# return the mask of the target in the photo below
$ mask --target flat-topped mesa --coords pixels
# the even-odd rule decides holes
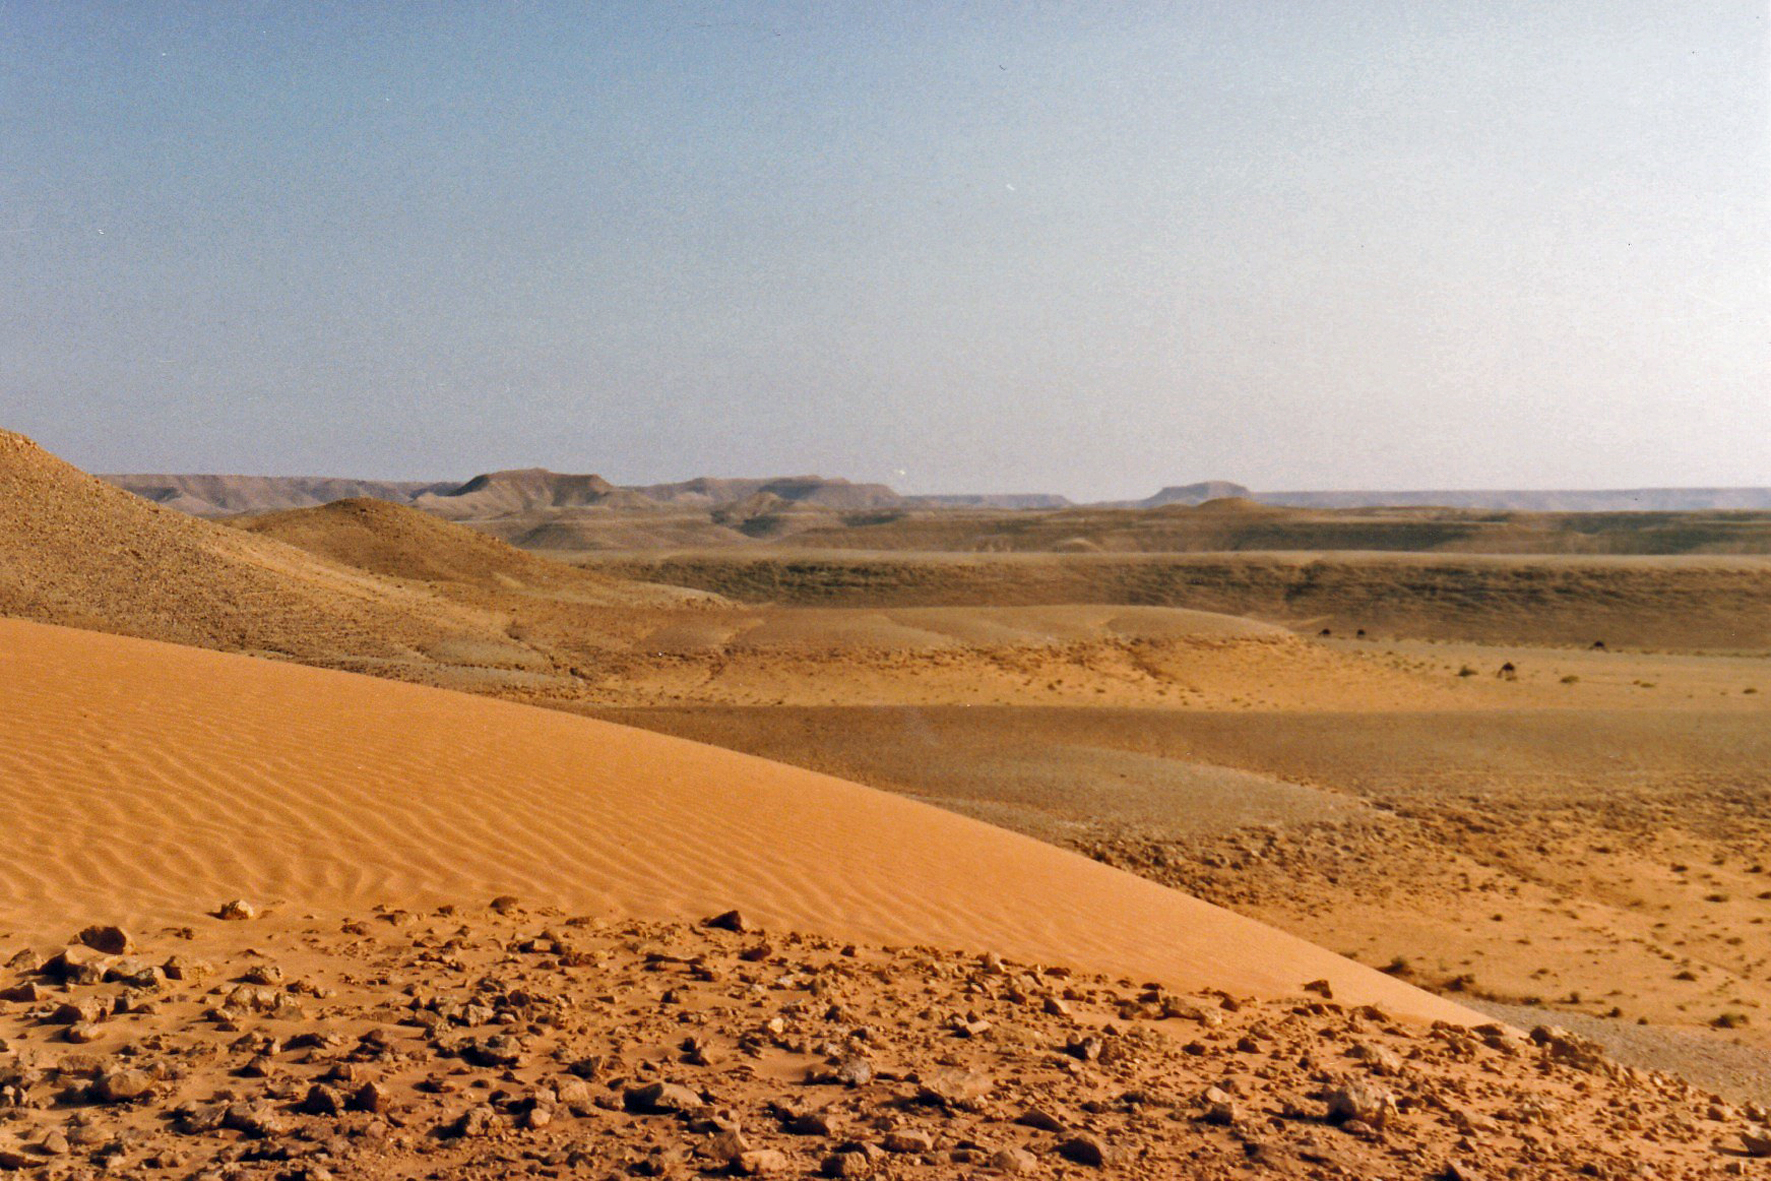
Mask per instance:
[[[1229,481],[1211,480],[1184,485],[1168,486],[1151,496],[1133,503],[1134,507],[1151,508],[1174,504],[1187,505],[1198,505],[1208,501],[1229,498],[1250,498],[1253,494],[1249,488]]]

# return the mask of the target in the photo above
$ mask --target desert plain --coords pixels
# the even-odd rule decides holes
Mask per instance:
[[[1642,512],[1272,504],[1213,488],[1151,504],[1070,507],[1051,497],[916,498],[815,476],[618,488],[599,478],[525,470],[427,484],[86,475],[19,436],[0,434],[0,779],[10,830],[0,909],[0,1168],[36,1177],[334,1177],[1697,1177],[1765,1174],[1771,1097],[1771,512],[1712,508]]]

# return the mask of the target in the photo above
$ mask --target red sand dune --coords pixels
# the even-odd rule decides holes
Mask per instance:
[[[1260,924],[1057,848],[895,796],[732,752],[563,714],[399,683],[7,619],[0,622],[0,786],[14,851],[0,867],[0,921],[18,932],[63,933],[72,920],[187,921],[192,912],[238,894],[299,909],[441,902],[513,892],[532,904],[648,918],[696,918],[734,905],[764,924],[875,942],[953,946],[1255,996],[1294,995],[1307,980],[1329,979],[1339,1000],[1379,1003],[1400,1014],[1471,1021],[1469,1011]]]

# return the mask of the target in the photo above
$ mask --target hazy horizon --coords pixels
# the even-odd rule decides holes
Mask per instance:
[[[1771,92],[1763,5],[1635,3],[1129,7],[723,4],[353,7],[49,5],[0,0],[0,301],[0,422],[91,471],[454,479],[504,467],[596,472],[619,484],[815,472],[925,493],[1057,492],[1079,500],[1138,498],[1170,485],[1225,478],[1259,491],[1771,486]]]

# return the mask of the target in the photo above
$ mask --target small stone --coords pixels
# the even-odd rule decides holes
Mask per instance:
[[[1748,1156],[1759,1158],[1771,1158],[1771,1135],[1742,1132],[1740,1136],[1744,1150]]]
[[[249,921],[257,919],[260,913],[257,906],[243,899],[235,899],[223,903],[214,914],[216,918],[226,921]]]
[[[320,1116],[336,1116],[343,1108],[343,1102],[337,1091],[323,1084],[316,1083],[309,1088],[299,1107],[300,1111],[306,1114]]]
[[[46,999],[47,993],[34,981],[26,981],[18,985],[0,990],[0,1000],[30,1004],[38,1003]]]
[[[595,1108],[594,1095],[589,1085],[582,1080],[574,1078],[558,1083],[554,1089],[559,1103],[577,1116],[588,1116]]]
[[[932,1152],[934,1148],[934,1138],[928,1133],[918,1130],[904,1130],[888,1133],[881,1142],[887,1152],[903,1154],[920,1154]]]
[[[728,1164],[735,1164],[746,1152],[750,1151],[751,1145],[738,1129],[725,1129],[715,1134],[708,1143],[701,1147],[700,1154],[708,1159]]]
[[[738,933],[743,933],[755,930],[754,925],[750,923],[740,911],[733,909],[711,917],[704,920],[702,925],[709,928],[725,930]]]
[[[126,955],[133,950],[132,939],[120,928],[115,926],[95,925],[86,928],[78,934],[77,941],[85,946],[108,955]]]
[[[784,1172],[791,1166],[788,1159],[781,1151],[774,1149],[754,1149],[742,1152],[733,1163],[738,1173],[745,1175],[758,1175]]]
[[[222,1127],[237,1131],[253,1139],[265,1139],[281,1135],[286,1129],[285,1120],[267,1103],[254,1103],[238,1102],[227,1107],[222,1119]]]
[[[96,998],[84,998],[79,1000],[63,1003],[50,1013],[46,1019],[47,1023],[61,1025],[73,1025],[81,1023],[95,1023],[104,1019],[108,1014],[108,1005]]]
[[[988,1162],[990,1166],[1005,1174],[1018,1175],[1030,1174],[1038,1171],[1038,1162],[1036,1157],[1026,1149],[1021,1147],[1007,1147],[995,1153]]]
[[[1368,1063],[1374,1074],[1382,1076],[1399,1076],[1405,1071],[1404,1061],[1400,1055],[1387,1047],[1370,1043],[1359,1043],[1353,1047],[1353,1055]]]
[[[1344,1124],[1355,1121],[1373,1128],[1381,1128],[1397,1109],[1396,1099],[1388,1090],[1373,1083],[1357,1081],[1342,1088],[1330,1091],[1327,1097],[1328,1108],[1327,1117],[1330,1122]]]
[[[986,1096],[994,1089],[994,1080],[988,1075],[956,1068],[941,1068],[931,1072],[921,1080],[918,1098],[921,1102],[963,1110],[977,1110]]]
[[[840,1060],[835,1069],[835,1078],[838,1083],[850,1087],[863,1086],[872,1080],[875,1072],[873,1066],[865,1059],[854,1055]]]
[[[686,1113],[705,1106],[701,1096],[692,1090],[679,1084],[659,1082],[627,1089],[623,1096],[624,1105],[629,1111],[656,1114]]]
[[[350,1110],[381,1114],[385,1113],[392,1108],[391,1096],[379,1083],[367,1082],[350,1095],[346,1105]]]
[[[451,1125],[449,1130],[455,1137],[470,1138],[483,1136],[491,1132],[499,1122],[496,1112],[489,1106],[481,1105],[467,1110]]]
[[[790,1134],[804,1136],[830,1136],[833,1130],[833,1126],[828,1116],[824,1112],[814,1111],[803,1113],[784,1123],[784,1130]]]
[[[1095,1167],[1103,1167],[1106,1163],[1108,1154],[1105,1146],[1098,1138],[1091,1134],[1084,1133],[1058,1143],[1056,1150],[1060,1156],[1074,1163]]]
[[[66,984],[88,985],[101,983],[104,972],[105,955],[83,945],[70,947],[59,953],[43,966],[43,973]]]
[[[865,1153],[855,1152],[838,1152],[825,1157],[820,1166],[820,1176],[831,1178],[861,1178],[870,1176],[874,1170],[874,1163]]]
[[[174,955],[167,959],[161,969],[167,979],[184,982],[196,982],[214,973],[214,967],[206,962],[179,955]]]

